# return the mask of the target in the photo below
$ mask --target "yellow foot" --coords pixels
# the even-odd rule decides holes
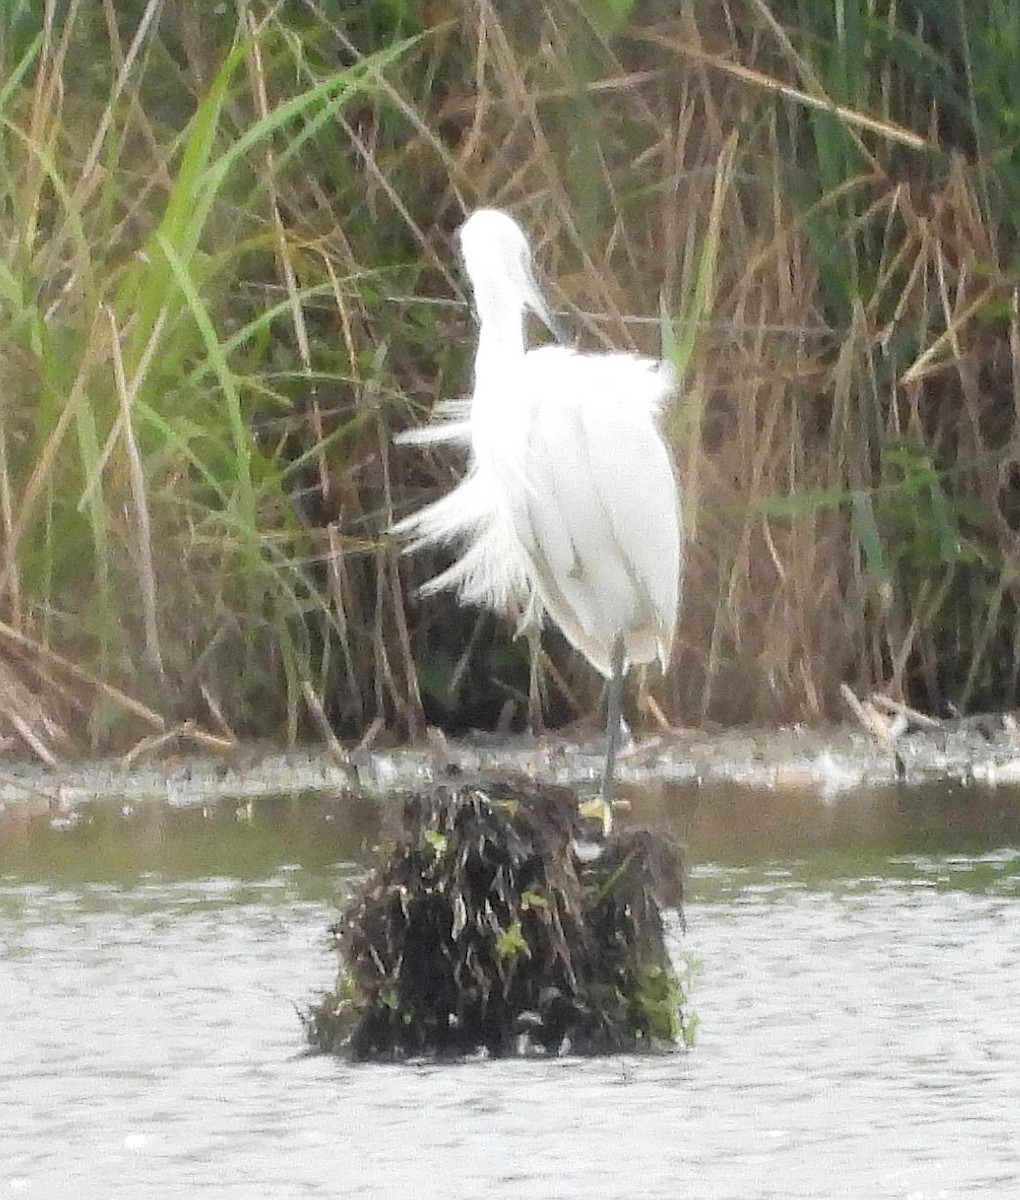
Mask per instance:
[[[615,810],[628,811],[631,807],[630,802],[626,800],[613,800],[608,802],[600,796],[579,804],[579,812],[583,817],[597,821],[601,823],[604,838],[608,838],[612,832],[613,824],[613,814]]]

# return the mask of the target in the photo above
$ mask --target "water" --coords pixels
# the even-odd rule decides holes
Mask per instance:
[[[92,809],[78,824],[7,821],[0,833],[0,1195],[43,1197],[550,1197],[777,1197],[1003,1197],[1020,1194],[1020,1051],[1016,1014],[1020,979],[1020,800],[1004,792],[869,793],[825,806],[807,795],[660,792],[635,797],[638,817],[668,823],[686,838],[693,863],[686,937],[675,931],[675,954],[697,961],[692,998],[701,1023],[694,1051],[660,1057],[356,1067],[304,1053],[295,1008],[333,983],[333,963],[322,942],[335,902],[378,837],[378,813],[366,807],[293,798],[183,812],[157,807]]]

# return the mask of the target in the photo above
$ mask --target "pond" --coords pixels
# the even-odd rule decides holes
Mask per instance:
[[[48,1197],[543,1197],[911,1197],[1020,1195],[1020,1062],[1020,794],[958,786],[860,791],[827,802],[810,793],[662,786],[632,792],[635,820],[671,829],[684,841],[690,868],[686,935],[672,923],[673,955],[692,965],[691,993],[700,1027],[694,1049],[662,1056],[359,1066],[305,1054],[296,1009],[332,985],[334,966],[323,936],[341,898],[385,834],[378,803],[301,794],[182,808],[157,803],[97,803],[56,818],[5,816],[0,824],[0,1096],[0,1194]]]

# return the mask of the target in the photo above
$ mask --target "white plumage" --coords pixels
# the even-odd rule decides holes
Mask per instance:
[[[447,543],[461,550],[456,563],[425,586],[424,593],[454,587],[463,601],[537,621],[546,613],[593,666],[611,681],[608,765],[602,793],[608,800],[619,719],[619,683],[626,666],[656,660],[668,665],[678,610],[682,561],[682,527],[679,497],[671,459],[657,422],[675,384],[669,364],[629,354],[589,354],[554,345],[526,351],[523,319],[530,308],[552,328],[556,325],[532,277],[530,248],[515,220],[496,210],[477,210],[460,229],[460,243],[480,325],[472,397],[438,405],[433,425],[400,436],[405,443],[459,443],[471,452],[466,477],[447,495],[397,524],[394,531],[410,539],[408,549]]]

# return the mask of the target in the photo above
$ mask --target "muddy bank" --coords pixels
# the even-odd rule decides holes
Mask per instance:
[[[282,793],[345,792],[376,797],[426,786],[439,775],[520,771],[539,783],[596,787],[601,772],[601,744],[596,738],[584,742],[553,736],[539,739],[457,741],[447,745],[354,752],[346,765],[316,746],[283,752],[268,747],[251,746],[219,756],[191,756],[124,767],[118,760],[66,762],[55,771],[32,761],[7,760],[0,768],[0,810],[65,811],[95,799],[115,797],[128,802],[154,798],[173,805],[195,805],[225,797],[251,798]],[[961,722],[957,727],[913,732],[883,743],[856,728],[733,730],[712,734],[684,733],[637,742],[623,754],[618,768],[622,786],[664,781],[729,785],[758,789],[809,789],[831,799],[860,787],[899,783],[907,786],[943,780],[992,784],[1020,783],[1020,735],[1001,723]]]

